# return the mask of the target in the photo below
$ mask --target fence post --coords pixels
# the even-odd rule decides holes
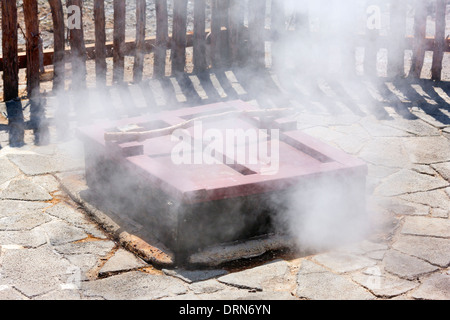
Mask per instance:
[[[166,61],[167,52],[168,36],[168,15],[167,0],[155,0],[156,17],[157,21],[156,32],[156,44],[154,50],[154,73],[155,77],[162,77],[165,75]]]
[[[391,0],[390,25],[390,45],[388,49],[388,77],[405,77],[405,48],[406,26],[406,10],[407,12],[406,2],[403,0]]]
[[[2,34],[8,37],[2,36],[3,68],[3,77],[4,87],[3,98],[6,104],[8,118],[9,134],[9,145],[12,147],[18,147],[24,144],[24,120],[21,101],[18,98],[18,85],[19,81],[18,74],[18,39],[17,16],[17,8],[16,1],[5,0],[1,0],[2,18]]]
[[[176,74],[183,73],[185,68],[186,62],[186,43],[187,21],[187,0],[175,0],[174,4],[173,19],[173,29],[172,52],[172,73]]]
[[[95,31],[95,58],[96,80],[97,86],[102,87],[106,86],[106,73],[107,69],[106,58],[106,34],[105,5],[104,0],[94,0],[94,9]]]
[[[420,78],[423,66],[425,54],[424,42],[426,35],[426,24],[427,18],[426,5],[426,1],[420,0],[416,0],[415,3],[414,33],[413,48],[413,55],[410,76],[416,78]]]
[[[446,0],[437,0],[436,9],[436,27],[434,49],[432,67],[432,80],[440,81],[442,74],[442,65],[446,40],[445,34],[446,28]]]
[[[53,90],[57,91],[64,88],[65,72],[65,31],[64,14],[62,5],[61,0],[48,0],[51,8],[53,24],[54,42],[54,48],[53,61],[54,69]]]
[[[205,35],[206,23],[206,0],[194,0],[194,37],[193,48],[194,70],[196,72],[201,72],[205,71],[208,67],[206,59],[206,39]]]
[[[145,40],[146,18],[146,0],[137,0],[136,5],[136,41],[135,58],[133,72],[134,82],[138,83],[142,81],[143,76],[143,72],[145,52]]]
[[[265,68],[265,38],[264,40],[265,25],[266,1],[260,0],[249,0],[249,43],[250,59],[252,66],[256,69],[261,69]]]
[[[114,20],[113,43],[113,81],[117,83],[122,83],[124,78],[124,50],[125,36],[126,2],[125,0],[114,0]]]
[[[45,119],[45,102],[40,93],[40,69],[39,44],[40,36],[39,31],[38,8],[37,0],[23,0],[24,15],[26,28],[25,34],[27,46],[27,80],[28,94],[30,101],[30,124],[35,136],[35,144],[39,145],[48,143],[49,136],[48,129]]]
[[[72,86],[76,89],[82,89],[86,88],[86,76],[87,72],[86,67],[86,51],[84,39],[82,14],[83,8],[83,0],[67,0],[66,4],[68,8],[72,8],[77,9],[73,12],[69,12],[69,19],[79,19],[78,25],[69,25],[69,40],[71,49],[72,71]]]
[[[229,16],[229,20],[228,24],[229,26],[228,37],[229,35],[230,54],[231,66],[237,66],[241,64],[243,56],[243,49],[245,45],[243,36],[244,20],[244,9],[245,9],[243,1],[239,0],[230,0]]]

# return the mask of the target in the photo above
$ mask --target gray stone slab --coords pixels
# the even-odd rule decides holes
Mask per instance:
[[[107,237],[97,224],[89,220],[84,212],[75,208],[64,202],[60,202],[46,210],[46,213],[52,216],[56,217],[65,221],[72,225],[80,228],[91,235],[98,238],[105,238]]]
[[[73,226],[63,221],[59,220],[55,220],[42,225],[43,226],[39,226],[45,231],[52,246],[56,246],[67,243],[81,240],[86,238],[89,236],[81,229]]]
[[[444,190],[440,189],[441,190],[434,190],[426,192],[421,192],[410,194],[400,196],[400,198],[404,200],[421,204],[429,206],[433,208],[440,208],[449,210],[450,206],[450,199]]]
[[[11,180],[16,177],[20,174],[20,171],[6,158],[0,158],[0,185],[1,185],[6,182]]]
[[[196,294],[209,294],[221,291],[222,290],[229,288],[229,286],[225,285],[214,279],[210,279],[206,280],[197,282],[192,282],[189,286],[189,290]]]
[[[405,293],[413,289],[419,285],[416,282],[398,278],[385,273],[383,274],[380,269],[374,268],[370,268],[364,272],[358,273],[351,276],[353,280],[369,290],[372,293],[379,298],[391,298]]]
[[[176,277],[188,283],[193,283],[210,279],[225,275],[228,273],[227,271],[222,269],[208,270],[194,270],[176,269],[172,270],[168,269],[163,269],[164,274]]]
[[[98,273],[101,275],[117,272],[127,271],[135,269],[142,268],[149,265],[143,261],[130,252],[123,249],[119,249],[103,266]]]
[[[172,277],[148,274],[140,271],[133,271],[110,277],[103,279],[82,283],[82,294],[88,297],[100,297],[109,300],[151,300],[160,299],[166,297],[175,296],[188,293],[183,281]]]
[[[446,238],[450,238],[450,220],[446,219],[439,218],[425,217],[406,217],[401,232],[403,234],[430,236]]]
[[[395,249],[404,253],[420,258],[429,262],[432,264],[444,267],[450,266],[450,239],[445,239],[430,237],[400,235],[392,246]]]
[[[34,183],[40,186],[46,190],[47,192],[52,193],[58,190],[59,188],[59,183],[56,179],[56,178],[51,175],[43,175],[39,176],[33,176],[31,179]]]
[[[36,227],[46,223],[52,220],[51,217],[45,214],[38,210],[24,211],[20,209],[17,213],[10,213],[6,216],[0,216],[0,231],[11,231],[30,230]]]
[[[430,165],[442,176],[442,177],[448,181],[450,181],[450,162],[446,162],[442,163],[438,163]]]
[[[70,157],[57,155],[58,156],[51,156],[39,154],[11,154],[7,156],[13,163],[19,167],[21,171],[30,176],[41,175],[52,173],[68,171],[73,171],[80,168],[84,168],[84,163],[78,159],[74,159]]]
[[[313,259],[322,265],[330,269],[335,272],[339,273],[343,273],[350,272],[376,265],[376,261],[365,257],[347,253],[341,252],[330,252],[328,253],[320,254],[313,257]]]
[[[111,252],[116,245],[114,242],[107,240],[101,240],[99,241],[91,241],[72,243],[68,243],[56,246],[54,248],[58,253],[66,255],[93,254],[99,256],[105,256]]]
[[[320,266],[308,260],[303,260],[298,273],[297,280],[297,284],[296,297],[314,300],[368,300],[375,299],[373,295],[361,286],[360,286],[345,276],[335,274]]]
[[[50,248],[47,246],[42,246],[35,249],[8,250],[4,251],[1,257],[2,275],[8,285],[13,286],[22,293],[28,297],[32,297],[44,294],[51,291],[60,289],[68,274],[68,270],[72,267],[67,260],[63,259]]]
[[[408,153],[411,162],[421,164],[430,164],[442,162],[446,161],[450,161],[450,155],[449,140],[441,136],[437,137],[418,137],[405,139],[404,143],[405,149]]]
[[[9,300],[29,300],[27,297],[22,294],[12,287],[10,286],[4,285],[0,285],[0,300],[4,301]]]
[[[433,275],[426,279],[422,281],[422,283],[419,288],[412,293],[412,297],[416,299],[431,300],[450,300],[450,274],[439,273]]]
[[[18,179],[16,180],[12,180],[9,184],[0,194],[0,198],[11,200],[38,201],[48,201],[53,199],[46,189],[27,179]]]
[[[359,157],[363,160],[374,165],[386,167],[391,168],[410,168],[412,165],[410,161],[407,153],[403,146],[403,140],[400,138],[392,138],[376,138],[371,140],[367,142],[359,154]]]
[[[385,179],[383,183],[377,187],[374,194],[381,196],[391,196],[402,195],[407,193],[422,192],[447,187],[449,183],[445,180],[439,177],[435,177],[424,174],[419,173],[411,170],[404,169],[392,175]]]
[[[386,271],[407,280],[414,280],[423,275],[438,270],[438,267],[432,265],[425,261],[397,251],[395,250],[389,250],[386,254],[383,260],[384,266]]]
[[[5,217],[21,213],[38,212],[43,212],[44,207],[45,208],[50,206],[46,203],[36,202],[22,201],[10,200],[0,200],[0,217]]]
[[[286,261],[276,261],[253,268],[238,272],[228,274],[224,276],[217,278],[219,282],[240,288],[243,288],[260,291],[264,290],[267,284],[275,279],[283,279],[289,276],[290,271],[288,265]]]
[[[46,243],[46,234],[37,228],[25,231],[0,231],[0,245],[17,245],[26,247],[35,248],[40,246]]]

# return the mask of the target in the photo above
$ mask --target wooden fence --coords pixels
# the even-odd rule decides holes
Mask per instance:
[[[2,18],[2,36],[3,55],[0,62],[0,67],[3,74],[3,99],[9,103],[8,110],[13,141],[21,141],[24,128],[17,124],[22,122],[21,113],[17,106],[19,82],[18,70],[26,67],[27,83],[27,93],[32,102],[32,115],[31,126],[39,136],[39,132],[45,132],[45,125],[41,119],[44,107],[40,101],[40,84],[39,75],[42,64],[54,66],[53,88],[57,90],[64,87],[66,61],[76,63],[76,72],[72,73],[72,83],[81,89],[86,86],[86,60],[95,60],[96,84],[103,87],[106,82],[107,66],[106,59],[113,57],[113,82],[118,83],[124,82],[125,56],[134,56],[133,79],[137,83],[144,78],[144,55],[153,53],[153,78],[167,76],[168,66],[173,77],[186,72],[186,48],[193,47],[193,69],[196,74],[212,68],[234,68],[249,67],[259,70],[266,68],[267,43],[271,43],[273,62],[280,64],[274,50],[281,41],[302,41],[298,34],[307,34],[314,38],[316,32],[302,7],[305,1],[289,1],[297,4],[294,10],[286,0],[173,0],[173,11],[169,20],[168,0],[136,0],[136,37],[131,40],[125,39],[126,29],[126,0],[114,0],[114,27],[112,44],[106,41],[105,0],[94,0],[95,44],[85,44],[83,26],[70,30],[66,40],[67,22],[70,13],[65,14],[64,7],[76,6],[81,9],[81,21],[84,13],[83,0],[48,0],[52,14],[54,41],[52,51],[40,51],[40,36],[38,14],[39,8],[36,0],[23,0],[23,10],[25,22],[26,53],[18,53],[18,18],[16,1],[1,0]],[[357,14],[347,15],[343,12],[340,21],[346,21],[345,26],[338,31],[347,35],[353,45],[352,50],[361,47],[365,49],[364,62],[364,73],[368,75],[376,74],[377,54],[379,48],[388,49],[388,76],[401,77],[405,75],[405,54],[407,50],[413,53],[409,76],[420,78],[426,50],[434,52],[431,73],[432,80],[441,80],[444,53],[450,51],[449,41],[446,37],[446,14],[447,0],[432,0],[433,13],[427,9],[430,1],[420,0],[341,0],[345,2],[364,3],[364,8],[374,5],[382,5],[389,10],[390,23],[387,33],[382,34],[378,28],[367,29],[361,34],[356,32],[359,18]],[[153,36],[146,37],[149,28],[146,24],[149,3],[155,6],[156,29]],[[327,25],[327,1],[321,1],[323,5],[318,15],[323,25]],[[407,11],[413,10],[413,34],[407,34]],[[188,5],[193,3],[193,30],[188,32]],[[427,36],[427,18],[433,14],[434,37]],[[348,60],[355,68],[354,51],[348,51]],[[370,12],[365,9],[361,14],[366,21]],[[211,29],[206,30],[207,22]],[[166,59],[169,52],[171,59]]]

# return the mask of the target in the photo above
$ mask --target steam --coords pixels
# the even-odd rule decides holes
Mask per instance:
[[[336,104],[345,102],[336,100],[321,88],[320,84],[332,83],[331,90],[337,86],[343,89],[350,95],[360,91],[361,81],[357,76],[364,67],[356,64],[365,53],[355,48],[355,34],[362,33],[367,29],[368,18],[372,18],[371,24],[384,23],[385,16],[374,17],[378,11],[367,11],[367,2],[363,0],[283,0],[284,8],[287,15],[285,23],[287,33],[271,46],[272,60],[272,74],[280,86],[281,92],[271,93],[263,88],[256,88],[260,93],[277,107],[286,107],[287,101],[299,108],[299,119],[308,114],[316,114],[333,119],[336,114],[328,111],[336,110]],[[273,221],[277,229],[286,231],[297,240],[299,247],[307,247],[311,249],[322,249],[363,239],[367,234],[369,228],[365,206],[366,194],[364,182],[350,175],[342,174],[325,178],[318,176],[305,183],[289,188],[285,192],[269,196],[270,206],[278,212]],[[90,116],[83,117],[84,125],[93,114],[100,119],[115,118],[114,109],[115,102],[111,97],[111,91],[101,91],[72,90],[70,95],[65,91],[57,92],[57,104],[56,123],[68,123],[67,116],[71,111],[65,101],[77,101],[72,107],[75,114],[81,110]],[[133,203],[136,197],[145,198],[145,191],[133,189],[131,194],[124,192],[125,188],[118,187],[123,191],[117,195],[118,200],[127,198],[127,203]],[[245,74],[244,81],[254,88],[261,83],[257,81],[259,75],[247,70],[235,73]],[[374,98],[368,96],[356,102],[368,112],[376,107]],[[110,180],[119,186],[132,185],[134,181],[126,181],[126,176],[121,176],[115,180]],[[119,87],[117,95],[123,99],[127,90]],[[80,70],[75,63],[72,67],[72,72],[76,74]],[[372,78],[372,84],[376,85],[376,80]],[[105,172],[112,170],[106,167]],[[286,159],[280,158],[280,163]]]

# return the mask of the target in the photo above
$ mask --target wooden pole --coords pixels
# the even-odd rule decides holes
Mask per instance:
[[[240,66],[243,58],[244,37],[243,39],[244,19],[244,8],[245,10],[244,2],[239,0],[230,0],[229,17],[229,33],[228,31],[230,50],[230,60],[232,66]]]
[[[196,72],[201,72],[205,71],[208,67],[206,57],[206,40],[205,36],[206,22],[206,0],[194,0],[194,41],[193,48],[194,70]]]
[[[390,37],[391,41],[388,50],[388,76],[393,77],[405,77],[405,52],[406,24],[406,16],[407,8],[405,0],[393,0],[391,3],[391,8]]]
[[[86,50],[84,38],[83,23],[82,15],[83,9],[83,0],[67,0],[66,4],[68,8],[75,8],[75,11],[71,12],[67,12],[71,21],[76,21],[79,23],[76,25],[69,25],[69,39],[71,50],[72,74],[72,87],[77,90],[86,88],[86,76],[87,72],[86,67]]]
[[[137,83],[141,82],[143,77],[143,72],[145,52],[145,40],[146,18],[146,0],[137,0],[136,5],[136,43],[135,56],[133,78],[134,76],[134,82]]]
[[[187,42],[186,38],[187,26],[187,0],[175,0],[174,4],[173,21],[173,31],[172,54],[172,73],[177,74],[184,73],[185,69],[186,61],[186,46]]]
[[[423,66],[425,54],[425,49],[424,42],[426,35],[426,25],[427,17],[426,6],[426,2],[422,0],[416,0],[415,4],[414,37],[413,46],[413,54],[411,71],[410,76],[416,78],[420,78]]]
[[[162,77],[165,75],[167,50],[167,45],[169,36],[168,33],[168,15],[167,0],[155,0],[156,17],[157,21],[156,34],[156,39],[154,51],[154,77]]]
[[[8,117],[9,135],[9,145],[12,147],[18,147],[23,145],[24,139],[24,120],[21,102],[18,98],[18,85],[19,81],[18,74],[18,39],[17,16],[17,8],[16,1],[1,0],[2,14],[2,34],[7,36],[2,36],[3,68],[3,75],[4,87],[3,98],[6,104]]]
[[[17,16],[17,8],[16,1],[3,0],[1,1],[2,9],[2,33],[4,36],[2,37],[3,59],[3,84],[4,88],[3,96],[4,102],[18,98],[18,84],[19,80],[18,73],[18,39]]]
[[[124,51],[123,49],[125,41],[125,31],[126,1],[124,0],[114,0],[114,23],[113,40],[114,44],[113,65],[113,81],[117,83],[122,83],[124,78]]]
[[[252,67],[256,69],[265,69],[265,43],[264,39],[265,25],[266,5],[266,1],[256,0],[249,0],[249,29],[250,39],[249,43],[250,47],[250,55]]]
[[[437,81],[441,81],[442,71],[442,66],[444,53],[446,42],[445,31],[446,33],[446,0],[437,0],[436,9],[436,25],[435,42],[435,46],[433,54],[432,71],[432,79]]]
[[[106,36],[105,5],[104,0],[94,0],[94,9],[95,31],[95,58],[96,80],[97,86],[102,87],[106,86],[106,74],[107,70],[106,57]]]
[[[23,3],[26,30],[25,34],[27,46],[27,79],[28,95],[30,99],[30,123],[35,135],[35,144],[40,145],[48,143],[49,136],[48,127],[45,118],[45,103],[40,94],[40,67],[39,46],[40,36],[39,31],[38,8],[37,0],[24,0]]]
[[[64,89],[65,71],[65,28],[63,7],[61,1],[62,0],[48,0],[51,8],[53,24],[54,42],[54,52],[53,59],[54,69],[53,90],[57,91],[60,89]]]

